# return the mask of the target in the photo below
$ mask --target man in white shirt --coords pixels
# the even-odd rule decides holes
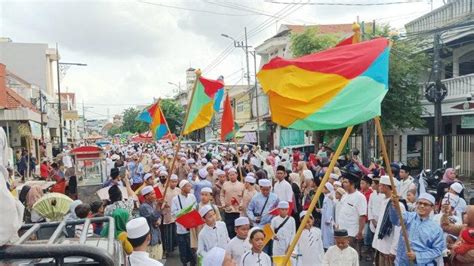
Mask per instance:
[[[400,180],[397,191],[398,191],[399,196],[403,199],[407,199],[407,194],[409,190],[416,190],[416,185],[414,184],[414,180],[412,176],[410,176],[410,169],[407,165],[402,165],[400,168],[399,177],[400,175]]]
[[[334,234],[336,245],[330,247],[325,254],[323,258],[323,266],[359,266],[359,256],[356,250],[349,246],[349,238],[347,230],[343,229],[334,230]]]
[[[196,206],[196,198],[191,192],[192,185],[186,180],[181,180],[179,186],[181,189],[181,193],[173,198],[171,208],[171,212],[172,216],[176,219],[176,215],[183,209],[187,208],[191,205]],[[189,262],[192,265],[196,265],[196,259],[191,248],[190,239],[190,234],[189,230],[182,226],[180,223],[176,222],[176,226],[177,238],[181,262],[185,265]]]
[[[395,226],[390,222],[389,215],[389,210],[387,207],[391,204],[392,190],[390,180],[388,176],[382,176],[380,179],[379,189],[380,193],[379,194],[384,196],[377,214],[378,219],[373,241],[372,246],[376,251],[375,261],[376,265],[385,266],[393,266],[400,233],[400,226]],[[404,210],[403,204],[399,203],[402,210]],[[393,180],[397,183],[396,179]]]
[[[367,201],[364,195],[360,192],[356,190],[356,182],[359,182],[360,178],[356,173],[348,172],[343,172],[343,186],[347,193],[339,213],[340,217],[339,225],[339,229],[346,229],[348,233],[350,244],[360,255],[363,237],[363,230],[364,230],[367,213]]]
[[[271,221],[271,227],[275,234],[273,244],[273,256],[280,256],[285,255],[288,248],[291,242],[295,235],[296,230],[295,221],[293,217],[288,214],[289,203],[286,201],[281,201],[278,203],[279,215],[274,217]]]
[[[150,229],[148,225],[147,220],[143,217],[138,217],[140,218],[133,219],[126,224],[127,237],[129,241],[133,248],[133,251],[128,258],[128,264],[131,266],[163,266],[163,264],[157,261],[150,258],[146,250],[151,240]]]
[[[277,167],[276,176],[277,180],[274,185],[273,190],[273,191],[277,196],[280,201],[294,202],[293,201],[293,191],[291,186],[288,181],[285,180],[286,170],[284,166],[280,165]]]
[[[200,256],[205,257],[208,251],[210,251],[214,247],[226,248],[229,241],[229,237],[227,231],[225,223],[221,221],[216,221],[216,215],[212,206],[208,204],[202,207],[199,211],[200,216],[202,217],[205,222],[205,224],[199,233],[198,238],[198,245],[197,254]]]

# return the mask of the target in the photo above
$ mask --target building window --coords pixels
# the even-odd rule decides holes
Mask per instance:
[[[244,104],[242,103],[238,103],[237,106],[237,112],[243,112],[244,110]]]

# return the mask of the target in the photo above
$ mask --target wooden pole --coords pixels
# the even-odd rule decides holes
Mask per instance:
[[[392,171],[390,165],[390,160],[389,160],[383,135],[383,133],[380,121],[380,117],[373,118],[374,119],[378,137],[384,160],[385,165],[385,169],[389,176],[392,189],[392,195],[398,196],[397,191]],[[406,228],[401,211],[398,197],[392,197],[392,201],[394,202],[395,208],[400,221],[401,228],[407,252],[411,252],[410,244]]]
[[[348,140],[354,126],[349,126],[346,130],[331,160],[328,168],[325,173],[320,185],[319,185],[308,209],[306,214],[301,222],[300,226],[297,231],[295,236],[292,241],[288,249],[284,259],[281,265],[287,265],[287,264],[294,249],[300,238],[305,226],[306,225],[310,215],[314,209],[322,192],[325,185],[329,178],[330,174],[333,170],[338,158],[340,155],[344,147]]]
[[[180,147],[181,141],[183,137],[183,133],[186,127],[187,120],[189,115],[189,112],[195,92],[198,80],[201,75],[201,70],[199,69],[195,71],[196,75],[196,78],[194,82],[190,99],[188,100],[188,104],[186,108],[185,118],[181,129],[181,133],[177,142],[174,156],[168,177],[166,182],[164,191],[163,196],[163,201],[162,208],[164,207],[165,201],[164,202],[169,185],[170,176],[172,175],[174,170],[177,157]]]
[[[237,159],[238,161],[237,166],[239,170],[240,180],[240,182],[242,182],[244,181],[242,171],[243,163],[242,165],[241,160],[239,154],[237,142],[235,136],[236,132],[234,128],[233,133],[233,139],[235,146]],[[239,164],[241,165],[239,168]]]

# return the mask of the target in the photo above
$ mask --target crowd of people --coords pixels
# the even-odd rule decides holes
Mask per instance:
[[[66,194],[75,200],[66,219],[107,216],[113,217],[115,222],[115,237],[121,243],[130,265],[161,265],[158,261],[166,258],[177,250],[182,265],[270,265],[285,256],[328,168],[333,154],[332,150],[324,146],[314,153],[303,153],[297,150],[283,150],[263,151],[258,146],[233,148],[225,146],[182,146],[175,155],[175,146],[169,143],[113,145],[108,150],[106,164],[108,179],[103,186],[108,188],[108,200],[83,203],[77,196],[74,167],[65,168],[63,160],[47,165],[48,178],[55,180],[59,192]],[[418,182],[412,177],[408,166],[395,164],[390,166],[395,176],[395,188],[382,165],[375,163],[365,167],[354,155],[339,159],[321,193],[291,255],[292,265],[358,265],[362,261],[382,265],[457,265],[474,265],[474,208],[463,199],[464,186],[452,168],[446,170],[436,196],[420,190]],[[43,190],[34,187],[20,194],[20,199],[25,205],[25,222],[38,222],[45,221],[30,207],[42,196]],[[109,224],[92,223],[89,227],[75,226],[74,233],[78,237],[85,229],[89,235],[108,235]],[[189,208],[194,209],[200,216],[199,225],[189,228],[176,221],[178,217]],[[402,223],[406,225],[409,250],[403,237]],[[394,202],[399,202],[401,217]]]

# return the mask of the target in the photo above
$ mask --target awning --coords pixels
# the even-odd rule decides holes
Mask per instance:
[[[239,129],[239,132],[253,132],[257,131],[258,128],[257,123],[256,121],[249,121],[251,122],[247,122],[244,126]],[[259,125],[260,131],[264,131],[266,129],[265,122],[261,121],[260,120]]]

